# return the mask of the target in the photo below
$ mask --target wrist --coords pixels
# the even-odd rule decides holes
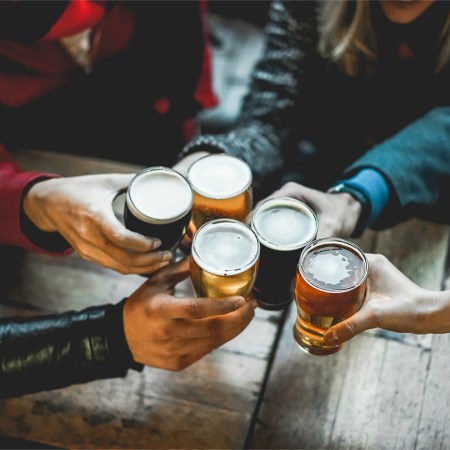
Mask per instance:
[[[371,206],[368,198],[364,193],[357,189],[344,183],[340,183],[332,187],[326,192],[333,194],[346,194],[346,197],[349,203],[349,209],[352,213],[352,216],[356,218],[353,225],[353,229],[351,233],[351,237],[360,237],[363,232],[368,225],[371,210]]]
[[[450,333],[450,291],[433,291],[422,289],[417,303],[423,305],[424,311],[419,317],[419,333]]]

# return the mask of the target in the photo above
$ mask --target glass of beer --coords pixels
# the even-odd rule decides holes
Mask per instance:
[[[162,243],[159,250],[175,250],[185,233],[190,219],[190,214],[193,201],[193,194],[189,182],[179,173],[169,168],[163,167],[150,167],[136,174],[131,181],[128,187],[124,211],[124,218],[125,226],[129,229],[147,236],[159,238]]]
[[[244,221],[252,209],[252,175],[249,166],[243,161],[235,157],[224,154],[212,154],[199,159],[190,166],[187,177],[192,187],[194,194],[194,199],[189,233],[192,237],[199,227],[210,220],[223,217]]]
[[[239,221],[232,219],[217,219],[208,222],[201,226],[194,236],[190,258],[190,273],[194,288],[199,297],[221,297],[237,295],[247,298],[251,291],[256,277],[260,248],[258,240],[251,228]]]
[[[278,198],[270,198],[260,203],[252,214],[251,226],[257,236],[261,246],[258,273],[252,293],[261,308],[272,310],[279,310],[288,306],[293,299],[291,288],[302,249],[309,243],[316,238],[318,227],[318,220],[313,210],[303,202],[289,197],[280,197]]]
[[[296,278],[295,295],[297,306],[297,318],[294,328],[294,338],[302,350],[314,355],[327,355],[337,352],[343,345],[324,345],[323,337],[328,328],[354,314],[361,306],[365,298],[367,284],[368,262],[364,254],[354,243],[338,238],[326,238],[313,241],[303,251],[298,266]]]

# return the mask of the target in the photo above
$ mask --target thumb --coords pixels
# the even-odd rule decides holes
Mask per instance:
[[[329,328],[324,337],[324,342],[328,345],[333,345],[342,343],[348,341],[358,334],[368,329],[376,327],[373,317],[368,311],[362,309],[349,318]]]

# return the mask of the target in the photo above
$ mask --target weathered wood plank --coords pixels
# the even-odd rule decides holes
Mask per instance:
[[[244,444],[265,375],[277,332],[281,314],[257,310],[255,319],[241,335],[210,354],[183,372],[173,373],[146,367],[142,373],[131,372],[124,379],[102,380],[77,386],[0,401],[0,434],[67,448],[241,448]],[[66,257],[56,258],[40,254],[14,251],[14,262],[0,280],[2,298],[8,298],[46,312],[59,312],[71,309],[80,309],[96,304],[116,302],[133,292],[145,280],[140,276],[124,276],[87,262],[75,254]],[[84,173],[135,172],[139,167],[46,152],[17,152],[18,161],[26,168],[56,172],[68,176]],[[28,310],[2,305],[0,311],[3,316],[17,312],[29,315]],[[192,286],[188,280],[178,287],[178,295],[193,295]],[[10,262],[10,252],[2,252],[0,258]],[[115,210],[120,217],[121,205]]]
[[[369,331],[353,339],[337,354],[321,358],[308,355],[299,350],[291,335],[296,313],[293,307],[283,330],[269,377],[251,448],[287,448],[304,449],[321,448],[373,448],[380,449],[449,448],[448,420],[450,363],[448,351],[448,338],[428,335],[421,336],[380,331]],[[418,284],[431,289],[439,289],[442,285],[448,242],[448,228],[420,221],[413,220],[381,233],[366,232],[356,243],[365,251],[384,253],[401,270]]]

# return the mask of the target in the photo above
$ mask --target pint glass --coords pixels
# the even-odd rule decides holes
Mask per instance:
[[[337,352],[343,345],[324,345],[323,337],[328,328],[354,314],[360,307],[365,299],[368,268],[368,262],[364,254],[355,244],[339,238],[326,238],[313,241],[303,251],[298,266],[296,278],[295,295],[297,306],[297,318],[294,328],[294,338],[302,350],[314,355],[327,355]]]
[[[260,246],[256,236],[250,228],[241,222],[231,219],[217,219],[208,222],[200,227],[194,236],[190,258],[190,272],[193,285],[198,296],[203,297],[219,297],[239,295],[245,298],[249,296],[256,277]]]
[[[252,293],[261,308],[272,310],[282,309],[289,305],[293,298],[291,286],[302,249],[317,236],[318,221],[314,211],[301,201],[286,197],[267,199],[257,206],[252,216],[251,225],[257,236],[261,247],[258,273]]]
[[[184,235],[188,226],[193,199],[193,193],[187,180],[179,173],[169,168],[163,167],[151,167],[140,172],[133,177],[128,187],[124,211],[124,218],[125,226],[129,229],[147,236],[159,238],[162,243],[159,250],[174,250]]]
[[[243,161],[235,157],[223,154],[213,154],[199,159],[190,166],[187,176],[194,193],[194,199],[189,233],[192,237],[199,227],[210,220],[223,217],[244,221],[252,208],[252,175],[249,166]]]

